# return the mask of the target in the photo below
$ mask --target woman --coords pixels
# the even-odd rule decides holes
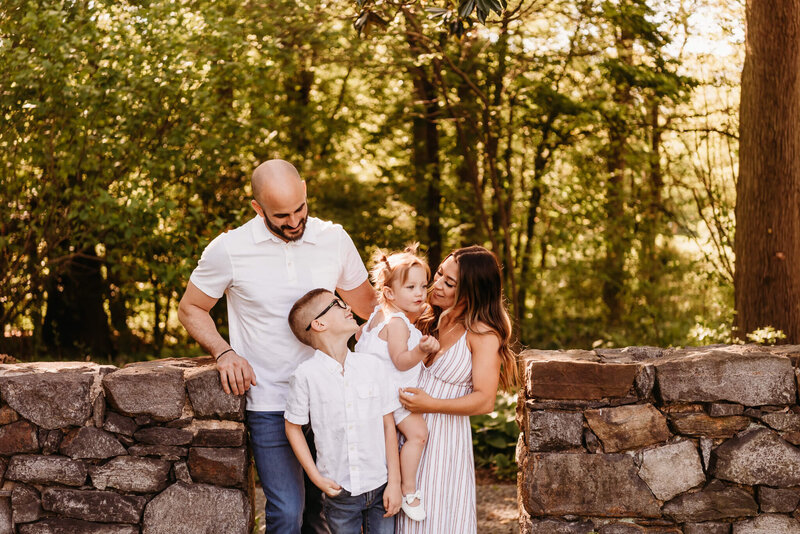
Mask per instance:
[[[417,486],[422,494],[427,515],[425,520],[417,522],[399,513],[396,532],[406,534],[422,534],[475,533],[477,529],[474,464],[469,416],[492,412],[499,383],[505,388],[513,387],[517,380],[516,357],[510,348],[511,324],[504,306],[499,265],[491,252],[479,245],[456,250],[445,259],[436,271],[430,294],[431,314],[417,322],[420,330],[437,336],[442,349],[425,361],[417,388],[406,388],[400,396],[401,405],[415,413],[424,413],[429,431],[429,439],[420,464]]]

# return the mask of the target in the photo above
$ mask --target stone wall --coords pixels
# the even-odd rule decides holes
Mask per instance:
[[[252,527],[252,475],[249,465],[244,424],[244,398],[224,394],[211,358],[143,362],[122,368],[86,363],[67,362],[0,365],[0,476],[0,534],[146,534],[249,533]]]
[[[800,533],[800,411],[797,388],[800,347],[715,346],[667,350],[649,347],[587,351],[528,351],[523,353],[525,382],[518,405],[518,419],[523,431],[518,445],[520,526],[522,534],[632,534],[637,533],[732,534],[775,534]]]

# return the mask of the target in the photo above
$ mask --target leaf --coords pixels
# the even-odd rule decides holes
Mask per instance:
[[[458,13],[459,17],[464,18],[468,17],[474,9],[476,4],[476,0],[462,0],[462,1],[458,9]]]

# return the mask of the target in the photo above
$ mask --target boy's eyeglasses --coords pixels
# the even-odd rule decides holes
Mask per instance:
[[[337,306],[344,310],[347,309],[346,305],[338,298],[334,298],[328,306],[321,312],[315,317],[312,320],[308,325],[305,330],[309,331],[312,325],[313,321],[317,320],[327,313],[332,307]]]

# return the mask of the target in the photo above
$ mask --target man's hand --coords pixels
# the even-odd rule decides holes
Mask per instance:
[[[389,483],[384,490],[383,499],[383,504],[386,511],[383,517],[389,517],[398,513],[401,507],[402,495],[400,484],[396,483],[393,484]]]
[[[250,364],[246,359],[232,351],[221,356],[217,361],[216,365],[220,375],[220,379],[224,392],[228,394],[241,395],[245,393],[252,386],[256,386],[256,379],[255,374]]]
[[[339,495],[342,490],[341,486],[337,484],[334,480],[321,476],[311,481],[324,493],[330,497],[335,497]]]
[[[439,351],[440,345],[437,339],[434,336],[426,335],[421,338],[419,344],[419,348],[423,353],[428,354],[435,353]]]

